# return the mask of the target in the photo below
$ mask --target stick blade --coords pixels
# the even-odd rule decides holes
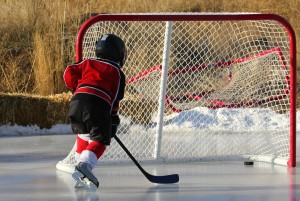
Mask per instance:
[[[177,174],[168,175],[160,176],[156,176],[148,174],[147,176],[146,176],[149,181],[153,183],[164,184],[171,184],[179,182],[179,175]]]

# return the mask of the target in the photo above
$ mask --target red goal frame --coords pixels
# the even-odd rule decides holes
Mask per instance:
[[[290,96],[290,158],[287,165],[291,167],[296,167],[296,38],[295,33],[292,27],[288,21],[282,17],[278,15],[274,14],[228,14],[224,15],[218,14],[207,14],[203,15],[199,14],[191,14],[187,15],[181,14],[172,15],[152,14],[100,14],[91,18],[82,25],[78,33],[76,43],[76,60],[77,62],[82,60],[83,38],[88,28],[93,24],[100,21],[235,21],[254,20],[252,21],[261,20],[269,20],[276,21],[284,26],[288,33],[290,41],[290,72],[289,76]]]

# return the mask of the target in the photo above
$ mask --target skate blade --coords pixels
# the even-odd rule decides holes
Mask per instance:
[[[91,192],[95,192],[97,190],[97,186],[87,178],[85,177],[84,176],[81,172],[75,171],[72,175],[73,179],[77,180],[76,181],[76,183],[74,187],[76,188],[83,187],[87,190]]]
[[[83,185],[81,185],[76,179],[76,182],[74,186],[74,188],[84,188]]]

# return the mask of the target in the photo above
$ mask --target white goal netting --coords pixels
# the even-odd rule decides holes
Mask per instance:
[[[118,132],[119,137],[136,158],[140,161],[189,161],[222,160],[241,160],[247,158],[286,165],[290,158],[290,131],[291,123],[290,119],[291,103],[290,81],[291,69],[290,37],[286,28],[276,20],[256,20],[256,18],[245,20],[203,20],[178,20],[178,15],[172,20],[172,15],[167,15],[152,17],[148,14],[149,20],[120,20],[116,14],[117,20],[106,20],[110,17],[106,15],[105,21],[96,16],[86,31],[82,40],[82,59],[95,57],[95,43],[102,34],[113,33],[120,36],[125,42],[128,48],[128,58],[123,70],[126,74],[127,82],[125,98],[122,102],[120,111],[121,121]],[[101,159],[102,162],[124,162],[130,160],[114,140],[111,145]],[[65,165],[74,163],[72,152],[61,164]]]

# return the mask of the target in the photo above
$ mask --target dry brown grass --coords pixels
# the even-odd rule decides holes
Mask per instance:
[[[26,110],[38,107],[41,109],[31,110],[37,113],[27,117],[29,123],[38,122],[52,114],[58,108],[63,111],[67,108],[63,102],[57,103],[46,97],[49,95],[67,92],[62,79],[63,72],[67,64],[74,62],[74,53],[75,40],[78,29],[83,22],[93,13],[124,13],[167,12],[248,12],[271,13],[280,15],[287,19],[293,27],[296,33],[297,41],[300,41],[300,0],[265,0],[267,1],[255,0],[251,1],[243,0],[227,1],[229,0],[145,0],[141,1],[131,0],[92,0],[88,1],[76,0],[55,0],[51,1],[45,0],[0,0],[1,11],[0,16],[1,23],[0,24],[0,77],[0,92],[5,93],[0,95],[0,114],[2,115],[1,124],[4,122],[24,122],[17,114],[16,109],[4,109],[8,107],[18,106],[18,110],[21,114]],[[8,93],[25,93],[30,95],[5,95]],[[297,56],[299,57],[300,42],[297,43]],[[52,118],[64,119],[65,117],[58,118],[58,112]],[[38,98],[33,94],[43,95],[43,98]],[[49,123],[39,123],[43,126],[49,126]],[[300,59],[297,60],[298,71],[299,71]],[[25,107],[25,103],[21,103],[21,99],[27,103]],[[296,77],[300,78],[300,72]],[[41,115],[43,116],[33,117],[35,115]],[[300,87],[298,87],[298,94],[300,91]],[[54,111],[49,111],[51,107]]]
[[[290,22],[296,31],[298,41],[299,41],[300,24],[298,22],[300,18],[300,0],[292,0],[288,1],[282,0],[254,1],[238,0],[234,1],[220,0],[144,0],[138,2],[134,0],[101,0],[103,1],[57,0],[52,1],[44,0],[25,0],[21,1],[15,0],[0,0],[1,11],[0,16],[1,21],[0,28],[0,51],[1,55],[0,62],[0,76],[5,78],[0,81],[0,91],[5,92],[18,93],[22,92],[43,95],[49,95],[64,92],[65,88],[63,83],[62,76],[65,66],[70,63],[74,62],[74,48],[77,31],[81,24],[93,13],[122,13],[155,12],[249,12],[274,13],[282,16]],[[300,46],[298,42],[298,49]]]

